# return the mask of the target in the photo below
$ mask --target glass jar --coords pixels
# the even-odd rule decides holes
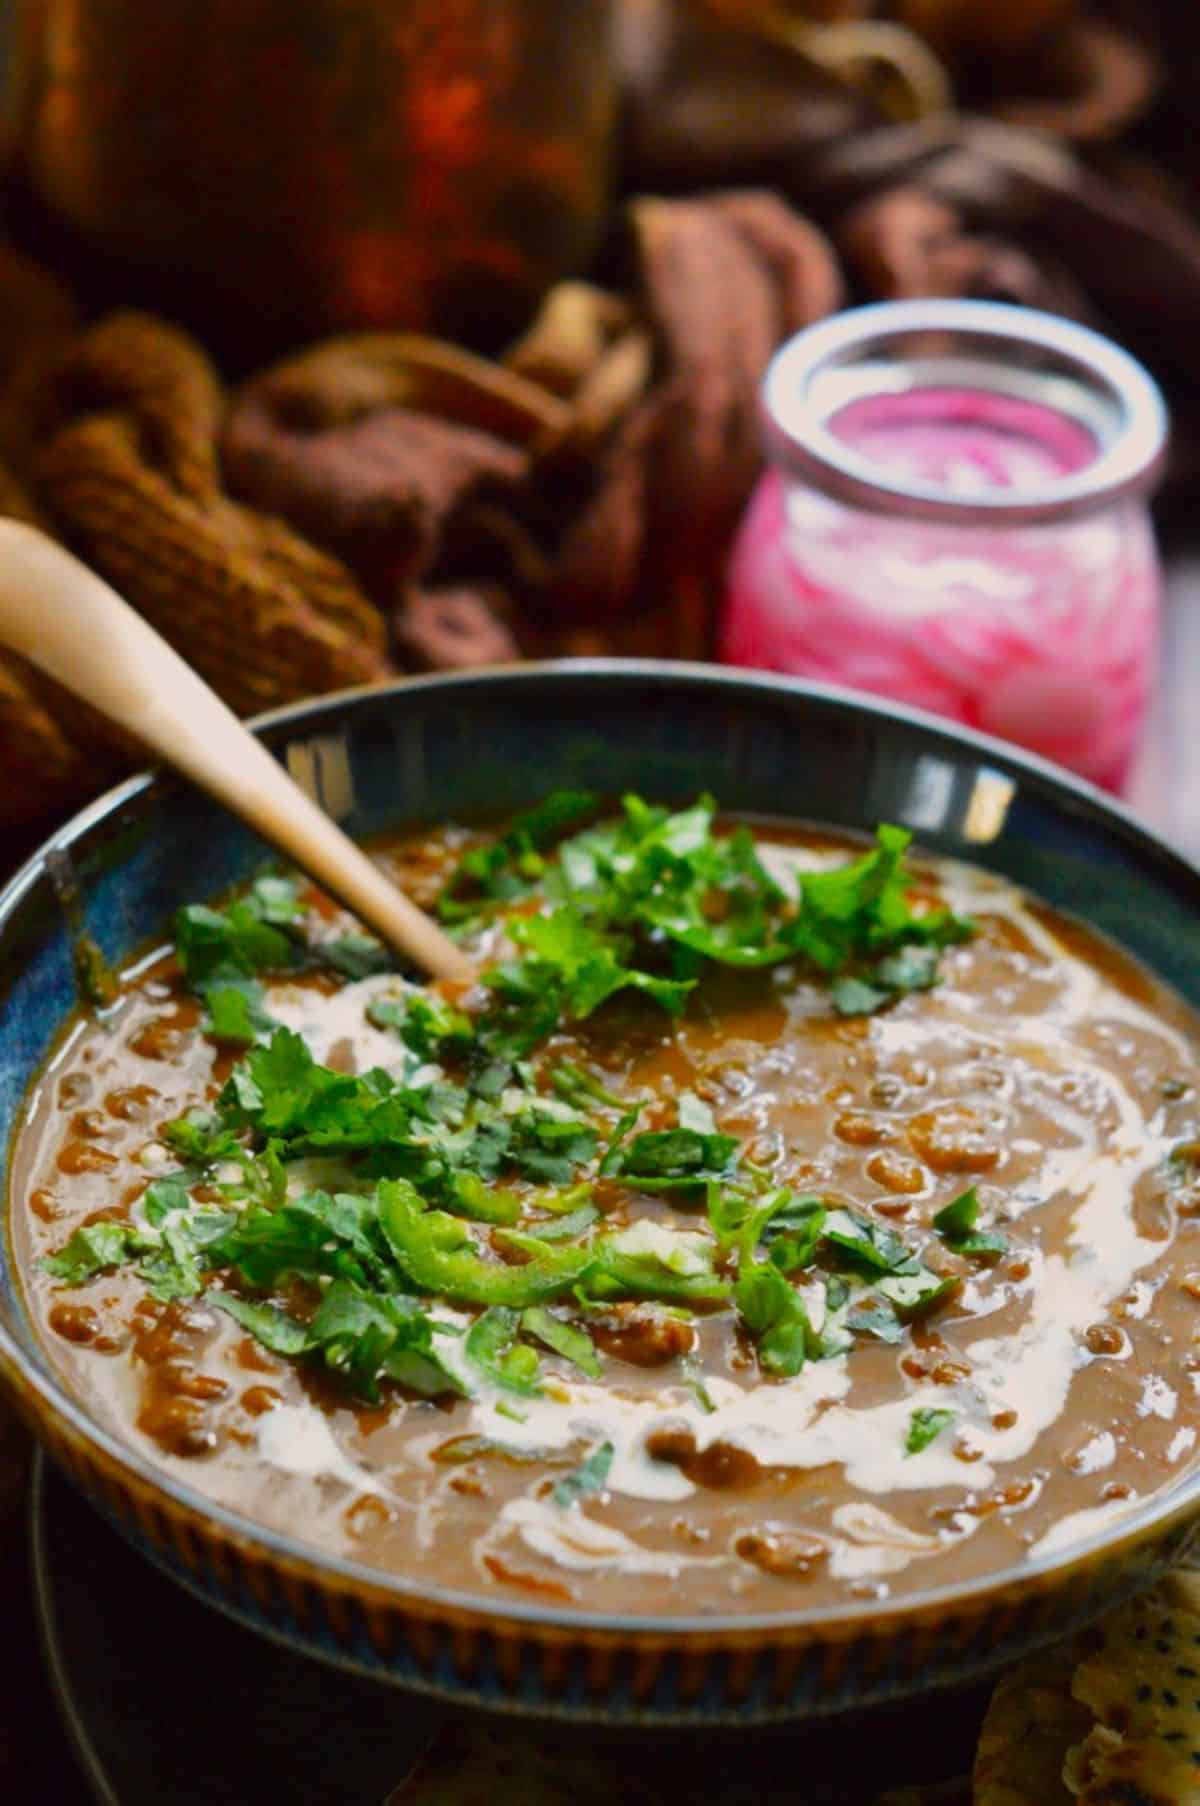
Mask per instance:
[[[371,328],[419,329],[495,347],[519,328],[553,280],[586,269],[606,224],[616,101],[612,0],[219,0],[18,0],[6,103],[16,182],[40,234],[122,297],[157,301],[241,356],[261,357],[326,332]]]
[[[915,301],[860,308],[817,325],[783,346],[769,367],[761,401],[770,467],[753,497],[735,545],[721,629],[723,661],[839,683],[933,711],[1024,745],[1111,789],[1122,787],[1152,690],[1159,632],[1161,572],[1145,500],[1163,461],[1168,421],[1160,393],[1140,364],[1084,327],[1023,308],[973,301]]]

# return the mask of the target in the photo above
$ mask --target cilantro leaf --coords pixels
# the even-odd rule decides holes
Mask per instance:
[[[595,1152],[598,1137],[595,1130],[583,1119],[556,1116],[538,1108],[531,1108],[516,1115],[511,1121],[511,1136],[505,1151],[507,1161],[526,1177],[536,1182],[551,1186],[569,1185],[578,1168],[590,1162]]]
[[[306,1351],[310,1345],[310,1335],[307,1327],[273,1304],[245,1298],[236,1293],[214,1288],[208,1292],[207,1302],[229,1316],[272,1353],[293,1358]]]
[[[550,1069],[549,1077],[554,1090],[569,1104],[579,1108],[590,1102],[597,1102],[619,1110],[624,1110],[626,1101],[611,1091],[594,1075],[571,1061],[561,1059]]]
[[[255,980],[241,979],[232,974],[204,990],[204,996],[208,1014],[204,1027],[206,1033],[216,1040],[234,1044],[250,1044],[276,1026],[265,1009],[263,987]]]
[[[172,1216],[164,1220],[159,1247],[148,1252],[140,1263],[139,1273],[151,1294],[163,1302],[194,1298],[202,1289],[201,1270],[197,1248],[186,1221]],[[211,1213],[219,1217],[223,1227],[233,1219],[226,1213]]]
[[[510,926],[514,941],[531,950],[529,980],[557,990],[562,1015],[582,1021],[618,992],[630,988],[645,994],[675,1015],[683,1008],[694,981],[660,977],[623,962],[618,945],[590,925],[569,905],[564,905],[547,914],[516,919]]]
[[[429,1096],[399,1087],[379,1068],[357,1077],[317,1064],[300,1034],[279,1027],[264,1046],[255,1047],[233,1071],[219,1102],[227,1115],[294,1151],[311,1150],[330,1151],[412,1146],[414,1122],[431,1118]]]
[[[602,1169],[605,1175],[620,1178],[645,1191],[687,1190],[707,1182],[728,1178],[739,1145],[736,1137],[719,1134],[702,1134],[693,1129],[677,1128],[672,1130],[648,1131],[637,1135],[624,1147],[605,1157]]]
[[[773,944],[772,925],[785,899],[756,856],[752,837],[743,829],[728,837],[714,835],[715,804],[709,796],[674,814],[627,795],[622,820],[593,829],[567,843],[560,849],[560,869],[564,891],[577,909],[609,930],[633,928],[645,938],[662,937],[689,954],[741,966],[767,965],[787,954]]]
[[[373,1402],[379,1398],[379,1380],[388,1379],[422,1395],[431,1397],[468,1391],[461,1380],[443,1363],[435,1348],[433,1320],[410,1299],[400,1294],[369,1292],[346,1280],[338,1280],[329,1286],[309,1327],[310,1346],[316,1355],[357,1394]]]
[[[936,1213],[932,1225],[949,1247],[960,1254],[988,1260],[997,1259],[1008,1250],[1008,1239],[998,1231],[980,1230],[976,1228],[980,1208],[976,1187],[972,1186]]]
[[[369,1003],[366,1012],[369,1021],[377,1027],[394,1029],[409,1048],[423,1059],[434,1060],[466,1053],[474,1045],[475,1031],[470,1018],[434,993],[414,989],[404,996],[378,998]]]
[[[790,1273],[810,1264],[815,1257],[824,1233],[828,1212],[821,1199],[810,1196],[796,1196],[785,1188],[771,1192],[746,1220],[740,1240],[740,1258],[744,1264],[753,1259],[755,1250],[761,1243],[768,1247],[770,1261],[784,1273]]]
[[[960,1240],[975,1228],[979,1211],[979,1201],[976,1187],[972,1186],[959,1195],[949,1204],[938,1211],[932,1219],[935,1230],[945,1239],[952,1241]]]
[[[578,1468],[558,1482],[553,1489],[553,1498],[560,1507],[566,1509],[577,1505],[581,1499],[604,1488],[616,1452],[612,1442],[606,1441],[598,1445]]]
[[[909,880],[903,859],[912,837],[907,830],[885,824],[877,828],[876,846],[856,860],[831,870],[803,873],[800,879],[801,907],[788,936],[792,947],[828,973],[835,973],[861,955],[886,948],[907,937],[926,939],[959,932],[947,911],[920,917],[908,905]]]
[[[445,920],[462,920],[478,913],[480,906],[510,901],[526,893],[546,868],[540,852],[596,811],[599,799],[590,791],[562,789],[553,792],[534,807],[515,817],[505,832],[492,843],[472,849],[465,854],[444,887],[438,910]]]
[[[340,974],[352,980],[357,980],[394,970],[395,961],[391,953],[375,937],[359,932],[353,932],[318,941],[311,949],[314,956]]]
[[[183,1174],[171,1174],[151,1182],[143,1193],[139,1203],[142,1216],[151,1227],[158,1227],[166,1216],[173,1212],[188,1209],[190,1202],[188,1188]]]
[[[252,1202],[208,1251],[211,1264],[233,1267],[245,1283],[259,1290],[271,1290],[287,1275],[352,1279],[362,1283],[398,1289],[395,1269],[378,1221],[373,1198],[313,1190],[271,1208]]]
[[[104,1220],[79,1227],[59,1252],[42,1260],[42,1269],[67,1286],[77,1286],[99,1273],[123,1264],[145,1242],[133,1225],[109,1220]]]
[[[945,1302],[959,1290],[959,1281],[954,1277],[941,1277],[917,1262],[915,1271],[889,1274],[877,1281],[876,1289],[892,1306],[899,1317],[906,1322],[926,1315],[936,1307]]]
[[[222,1124],[206,1111],[192,1110],[165,1126],[161,1132],[163,1140],[188,1163],[206,1169],[225,1160],[235,1158],[243,1151],[236,1132]]]
[[[877,1303],[865,1303],[848,1312],[845,1321],[847,1329],[853,1333],[868,1335],[879,1341],[891,1345],[901,1342],[904,1336],[904,1327],[894,1310]]]
[[[740,1273],[734,1289],[734,1301],[750,1333],[757,1343],[759,1362],[764,1371],[776,1377],[791,1377],[800,1371],[807,1359],[820,1353],[820,1346],[801,1298],[776,1267],[768,1261],[745,1267]]]
[[[829,1211],[823,1230],[824,1238],[832,1243],[855,1263],[873,1273],[890,1274],[916,1273],[919,1264],[915,1255],[893,1231],[882,1225],[843,1209]]]
[[[599,1378],[602,1370],[591,1337],[581,1328],[564,1320],[543,1306],[532,1306],[522,1312],[521,1325],[523,1332],[539,1341],[590,1377]]]
[[[175,922],[176,954],[190,987],[201,991],[218,978],[232,974],[252,975],[269,970],[284,970],[298,963],[298,943],[280,924],[291,924],[296,918],[271,881],[262,881],[247,896],[236,899],[221,910],[205,905],[188,905],[177,911]]]
[[[493,1306],[477,1318],[465,1335],[464,1348],[467,1358],[498,1387],[528,1396],[540,1396],[543,1389],[540,1383],[538,1358],[534,1350],[518,1341],[524,1319],[509,1307]]]
[[[923,1407],[912,1412],[905,1444],[905,1452],[907,1456],[918,1454],[930,1445],[956,1418],[953,1410]]]

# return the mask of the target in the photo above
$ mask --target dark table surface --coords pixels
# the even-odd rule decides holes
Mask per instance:
[[[51,1802],[58,1806],[83,1806],[89,1796],[72,1765],[40,1665],[27,1574],[25,1507],[29,1448],[23,1432],[0,1404],[0,1592],[7,1685],[0,1687],[0,1801]],[[1164,651],[1158,695],[1126,801],[1186,854],[1200,861],[1200,730],[1195,719],[1200,703],[1200,554],[1187,551],[1170,556]]]

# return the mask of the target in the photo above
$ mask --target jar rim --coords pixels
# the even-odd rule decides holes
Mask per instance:
[[[1162,470],[1168,434],[1168,414],[1161,390],[1139,362],[1093,329],[1036,310],[988,301],[935,299],[871,304],[833,316],[802,331],[776,351],[762,384],[760,403],[766,453],[780,468],[839,499],[878,511],[961,524],[1025,525],[1061,521],[1149,491]],[[857,452],[829,428],[833,415],[852,400],[887,392],[899,394],[949,384],[1035,401],[1089,429],[1099,449],[1083,468],[1046,481],[962,494],[888,468]],[[957,341],[954,355],[911,354],[908,365],[894,355],[897,342],[928,333]],[[1055,361],[1048,372],[1021,363],[1033,351]],[[870,353],[892,354],[892,363],[866,361]]]

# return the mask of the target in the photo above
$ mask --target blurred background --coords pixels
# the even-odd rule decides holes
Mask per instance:
[[[0,256],[0,507],[44,524],[118,587],[241,712],[403,673],[566,653],[717,657],[730,547],[762,468],[757,393],[772,350],[813,321],[855,302],[945,295],[1013,301],[1096,326],[1145,361],[1168,395],[1174,435],[1160,513],[1184,585],[1200,397],[1200,152],[1192,124],[1200,10],[1185,0],[491,0],[9,0],[3,11],[4,180]],[[14,778],[0,800],[0,828],[20,840],[137,762],[137,750],[12,658],[0,659],[0,759]],[[1129,784],[1136,800],[1186,757],[1169,697],[1150,710]],[[1164,620],[1171,669],[1196,667],[1195,612],[1179,607]]]

